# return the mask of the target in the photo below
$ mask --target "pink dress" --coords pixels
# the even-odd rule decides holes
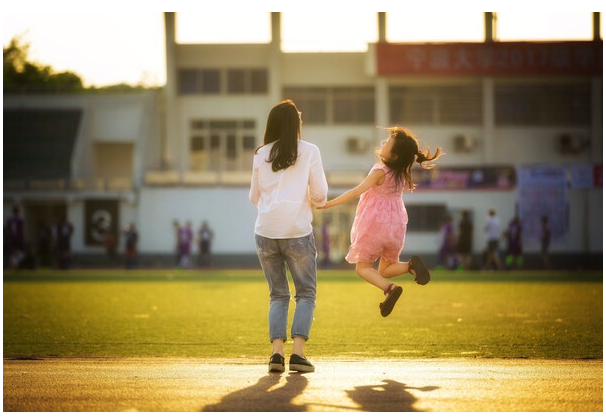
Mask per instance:
[[[390,262],[398,262],[400,253],[403,249],[408,217],[402,198],[403,184],[396,190],[395,185],[395,180],[392,176],[391,169],[381,164],[375,164],[371,170],[383,169],[386,174],[383,184],[373,186],[361,195],[357,208],[355,217],[351,231],[351,244],[346,259],[349,263],[368,262],[375,262],[380,256]]]

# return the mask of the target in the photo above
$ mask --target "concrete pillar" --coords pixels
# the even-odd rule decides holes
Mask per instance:
[[[387,42],[386,35],[386,12],[378,12],[378,42],[381,43]]]
[[[181,158],[180,159],[182,144],[179,135],[177,103],[178,89],[178,79],[176,58],[176,33],[175,12],[164,12],[165,21],[166,57],[165,113],[166,115],[164,139],[162,146],[162,158],[161,162],[162,168],[178,169],[183,170]]]
[[[482,79],[482,100],[483,116],[482,120],[483,132],[483,139],[481,143],[483,150],[483,163],[490,163],[494,162],[493,151],[494,151],[495,129],[495,86],[494,79],[490,77],[486,77]]]
[[[496,12],[485,12],[485,42],[489,43],[491,42],[495,42],[497,34],[496,32],[497,24],[496,26],[497,17]]]
[[[281,12],[271,12],[271,38],[269,64],[269,95],[271,102],[268,104],[270,108],[283,99],[282,94],[281,65]]]
[[[389,87],[388,80],[384,77],[376,77],[375,82],[375,119],[377,127],[390,127],[389,106]],[[381,141],[387,133],[378,129],[377,129],[375,131],[375,140]]]

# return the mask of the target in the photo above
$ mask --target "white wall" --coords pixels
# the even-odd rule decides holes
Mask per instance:
[[[173,253],[175,245],[175,238],[172,224],[174,220],[178,220],[182,224],[189,220],[192,224],[195,231],[199,228],[202,221],[206,220],[215,233],[213,245],[213,253],[220,254],[232,253],[237,254],[248,254],[256,252],[254,240],[254,225],[256,218],[256,209],[248,200],[248,188],[153,188],[145,187],[140,190],[137,222],[140,226],[140,243],[139,248],[141,253]]]

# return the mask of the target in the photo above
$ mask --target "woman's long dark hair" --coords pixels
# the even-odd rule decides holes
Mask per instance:
[[[268,116],[263,145],[264,146],[271,143],[275,143],[271,150],[267,162],[272,162],[272,170],[275,172],[295,164],[298,153],[298,141],[300,137],[300,132],[301,124],[300,113],[292,100],[284,100],[273,107]],[[259,146],[255,153],[261,148]]]
[[[432,157],[429,146],[424,152],[419,149],[418,141],[412,132],[406,128],[398,127],[388,128],[390,137],[394,137],[394,143],[391,152],[393,158],[388,160],[382,158],[382,162],[388,167],[392,169],[397,189],[405,182],[411,191],[415,189],[416,185],[412,179],[412,166],[415,161],[424,169],[431,169],[435,165],[424,165],[425,162],[432,161],[438,158],[443,154],[442,150],[439,146]]]

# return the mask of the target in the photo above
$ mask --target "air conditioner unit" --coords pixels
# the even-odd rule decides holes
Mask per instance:
[[[349,137],[346,141],[347,152],[351,154],[361,154],[365,153],[368,148],[368,141],[358,137]]]
[[[453,137],[453,146],[454,152],[462,153],[473,152],[475,144],[473,137],[466,135],[460,134]]]
[[[557,137],[557,143],[558,151],[562,154],[577,154],[589,147],[589,141],[584,135],[580,134],[573,134],[565,133],[567,134],[562,134]]]

